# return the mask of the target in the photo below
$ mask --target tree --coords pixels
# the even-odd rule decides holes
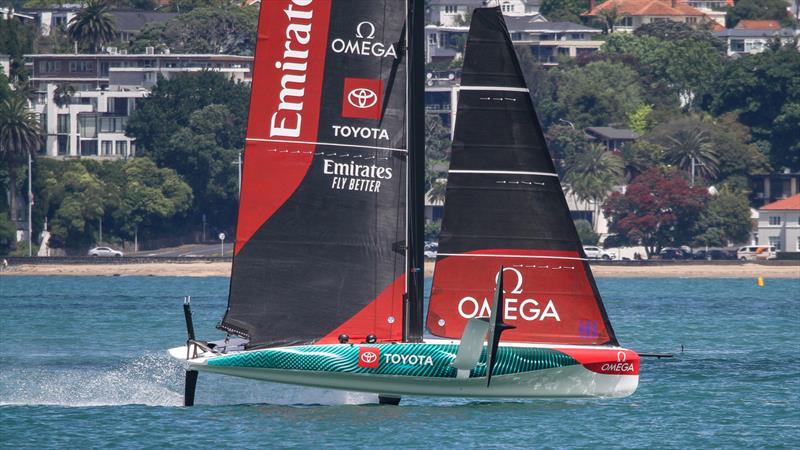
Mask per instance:
[[[625,179],[629,181],[636,177],[647,170],[654,167],[661,167],[665,160],[666,151],[663,146],[641,139],[640,140],[622,147],[620,155],[624,161],[625,169]]]
[[[11,251],[15,249],[16,243],[16,228],[14,224],[10,219],[9,215],[4,211],[0,211],[0,256],[8,255]]]
[[[576,23],[580,23],[580,15],[589,10],[589,0],[542,0],[539,12],[546,17],[550,21],[563,21]]]
[[[648,256],[656,254],[665,246],[676,246],[690,242],[697,222],[708,196],[706,189],[690,187],[684,175],[674,170],[664,170],[660,168],[652,168],[635,178],[628,186],[624,194],[614,192],[603,206],[605,214],[610,220],[610,231],[619,235],[623,242],[643,245]]]
[[[620,33],[611,36],[602,48],[602,53],[610,55],[631,55],[638,61],[637,68],[641,82],[651,94],[647,101],[655,105],[668,106],[676,104],[691,110],[698,105],[706,105],[714,91],[714,80],[723,69],[725,63],[724,48],[722,42],[707,31],[694,29],[687,25],[669,21],[644,25],[635,31],[634,35],[624,35]],[[669,104],[665,104],[661,98],[664,93],[668,94]]]
[[[592,202],[594,209],[592,226],[596,227],[602,201],[604,200],[612,189],[620,184],[622,180],[624,165],[620,157],[608,151],[604,145],[597,143],[592,143],[585,146],[583,152],[573,156],[566,161],[566,172],[564,180],[569,186],[570,191],[580,199],[588,203]]]
[[[88,171],[85,165],[78,161],[71,161],[64,163],[65,167],[59,178],[49,178],[47,189],[51,191],[51,205],[53,209],[49,214],[51,236],[50,245],[55,248],[84,249],[96,243],[95,234],[99,226],[99,220],[105,213],[107,208],[113,207],[115,202],[108,194],[106,185],[96,176]]]
[[[35,113],[28,108],[27,99],[17,95],[11,95],[0,103],[0,158],[8,167],[8,188],[10,201],[11,219],[16,220],[20,219],[17,215],[17,172],[20,165],[39,148],[41,140],[41,134]]]
[[[640,85],[636,73],[626,65],[604,61],[596,61],[583,66],[571,67],[559,72],[556,76],[558,85],[554,110],[554,116],[573,122],[576,128],[580,128],[617,123],[625,123],[627,115],[635,111],[643,104]]]
[[[428,159],[441,160],[447,160],[451,146],[450,131],[443,125],[439,116],[432,114],[426,114],[425,119],[425,144],[426,156]]]
[[[694,186],[696,175],[708,178],[713,178],[717,172],[718,159],[717,154],[705,131],[698,128],[687,128],[676,131],[673,135],[666,136],[669,142],[667,146],[667,160],[675,165],[691,174],[691,182]]]
[[[138,232],[140,227],[152,226],[163,222],[188,210],[191,204],[192,196],[192,189],[178,175],[174,170],[166,168],[158,168],[152,160],[142,157],[137,157],[125,165],[124,172],[126,182],[120,205],[114,215],[122,225],[122,230],[128,237],[132,237]]]
[[[36,30],[34,26],[30,24],[24,24],[10,14],[7,19],[0,19],[0,54],[4,54],[9,55],[10,69],[6,76],[17,84],[27,78],[28,72],[25,66],[24,55],[32,53],[33,47],[33,43],[36,38]]]
[[[586,142],[586,136],[584,132],[578,130],[567,124],[559,123],[548,127],[545,137],[550,151],[556,167],[563,176],[565,161],[570,160],[581,152]]]
[[[574,221],[577,232],[580,239],[583,245],[597,245],[600,236],[596,233],[594,231],[592,224],[586,220],[580,219]]]
[[[747,19],[778,20],[785,26],[790,26],[794,22],[787,10],[787,4],[785,0],[738,0],[733,7],[727,7],[726,25],[730,28],[735,27],[739,21]]]
[[[786,46],[773,50],[768,50],[760,54],[747,56],[731,61],[715,79],[715,95],[709,109],[718,115],[730,112],[738,115],[739,121],[750,128],[755,143],[766,150],[773,169],[789,168],[793,171],[800,171],[800,140],[797,135],[800,124],[800,79],[797,75],[800,71],[800,52],[791,46]]]
[[[612,34],[614,31],[614,27],[619,19],[623,17],[619,12],[617,6],[612,6],[612,7],[604,9],[598,12],[597,19],[601,22],[604,34]]]
[[[104,0],[88,0],[85,7],[81,10],[70,20],[67,31],[70,37],[75,41],[90,48],[93,53],[97,53],[104,43],[113,41],[116,37],[115,21],[113,17],[110,13],[110,5]]]
[[[703,210],[695,227],[697,233],[695,240],[696,245],[713,246],[724,246],[741,243],[747,241],[753,228],[749,203],[747,196],[744,192],[735,192],[729,189],[721,189],[716,195],[712,196]]]
[[[143,52],[146,47],[167,48],[174,52],[183,53],[218,53],[242,55],[253,55],[255,47],[259,7],[231,8],[227,7],[206,7],[194,9],[190,12],[178,16],[164,23],[149,24],[128,44],[132,52]]]

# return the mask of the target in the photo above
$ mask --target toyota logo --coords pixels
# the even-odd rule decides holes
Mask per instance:
[[[360,357],[361,361],[367,364],[370,364],[375,362],[378,358],[377,354],[373,352],[369,351],[362,353]]]
[[[361,109],[367,109],[372,107],[378,102],[378,97],[376,93],[371,90],[364,88],[357,88],[350,91],[347,97],[348,103],[354,107]]]

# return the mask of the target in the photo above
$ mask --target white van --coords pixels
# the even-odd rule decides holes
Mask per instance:
[[[737,259],[744,261],[749,260],[761,260],[776,259],[776,250],[775,246],[765,245],[757,245],[755,246],[745,246],[738,249],[737,254]]]

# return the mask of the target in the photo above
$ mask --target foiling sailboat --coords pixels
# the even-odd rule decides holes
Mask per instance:
[[[192,404],[198,371],[300,385],[377,393],[384,403],[397,403],[402,395],[485,397],[618,397],[632,394],[638,386],[639,354],[619,346],[584,254],[499,8],[475,9],[466,47],[439,250],[425,325],[422,292],[422,179],[424,175],[423,108],[423,1],[390,0],[262,0],[228,310],[218,327],[229,336],[215,343],[195,339],[187,304],[188,345],[169,350],[174,357],[188,362],[185,404]]]

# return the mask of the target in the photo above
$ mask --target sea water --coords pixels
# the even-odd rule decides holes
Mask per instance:
[[[8,448],[151,448],[174,447],[209,448],[561,448],[565,447],[700,448],[798,447],[800,436],[800,280],[767,280],[763,288],[752,279],[598,279],[599,287],[620,343],[642,352],[675,352],[675,359],[643,360],[639,390],[625,399],[484,401],[471,399],[408,397],[399,407],[377,406],[375,395],[311,389],[244,380],[200,373],[196,407],[182,408],[183,366],[167,356],[165,349],[183,344],[186,338],[181,304],[183,295],[191,295],[198,337],[221,338],[214,328],[226,306],[228,278],[104,277],[0,277],[0,446]]]

